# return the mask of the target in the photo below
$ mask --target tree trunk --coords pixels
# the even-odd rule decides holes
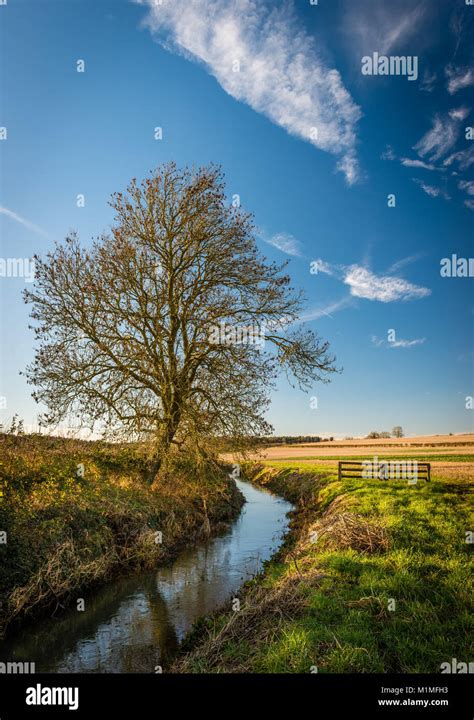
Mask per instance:
[[[151,486],[155,480],[168,453],[173,440],[176,433],[177,427],[176,423],[172,423],[167,425],[159,442],[157,450],[152,459],[149,471],[147,474],[147,481]]]
[[[147,484],[152,485],[161,467],[163,457],[161,453],[154,456],[152,460],[151,464],[146,476]]]

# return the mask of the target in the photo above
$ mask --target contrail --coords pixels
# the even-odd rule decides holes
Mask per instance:
[[[0,213],[3,214],[21,224],[25,227],[32,231],[37,233],[45,237],[48,237],[48,235],[44,230],[12,211],[5,207],[0,206]]]

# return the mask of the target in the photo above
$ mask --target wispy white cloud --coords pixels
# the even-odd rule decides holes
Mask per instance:
[[[437,167],[431,164],[418,159],[402,158],[400,160],[401,164],[407,167],[416,168],[420,168],[432,171],[438,169]]]
[[[456,45],[454,51],[453,57],[455,57],[462,42],[464,37],[466,28],[469,24],[469,20],[466,18],[466,14],[462,7],[463,6],[459,6],[453,13],[451,17],[449,25],[452,33],[456,39]]]
[[[302,257],[303,253],[301,243],[292,235],[290,233],[280,232],[268,237],[267,235],[261,234],[261,239],[265,242],[275,247],[279,250],[289,255],[293,256]]]
[[[459,170],[463,172],[469,168],[474,162],[474,146],[470,146],[465,150],[459,151],[451,154],[443,160],[443,164],[445,167],[449,167],[455,164],[458,166]]]
[[[377,276],[366,268],[356,265],[348,267],[347,273],[344,279],[344,283],[350,286],[350,291],[353,296],[386,303],[397,301],[405,301],[425,297],[431,293],[430,289],[415,285],[403,279],[392,276]]]
[[[463,190],[464,191],[469,195],[474,195],[474,181],[459,181],[458,185],[459,189]]]
[[[396,348],[408,348],[424,344],[427,338],[416,338],[411,340],[401,339],[391,341],[380,338],[374,335],[371,335],[371,340],[373,344],[377,347]]]
[[[319,319],[326,316],[332,318],[333,314],[343,309],[354,305],[354,300],[349,296],[332,303],[314,308],[300,318],[301,322],[308,322],[312,320]]]
[[[348,266],[331,265],[318,259],[318,269],[341,280],[345,285],[349,286],[351,296],[385,303],[399,301],[406,301],[425,297],[431,294],[431,289],[415,285],[402,278],[390,275],[377,275],[365,267],[355,264]]]
[[[469,208],[469,209],[474,211],[474,200],[468,199],[464,201],[464,205]]]
[[[381,347],[385,342],[384,338],[380,338],[375,335],[371,335],[371,342],[377,347]]]
[[[436,84],[437,79],[437,75],[435,72],[431,72],[427,69],[425,69],[422,79],[420,83],[420,90],[431,93],[434,89]]]
[[[29,230],[41,235],[45,237],[48,237],[47,233],[44,230],[18,214],[3,206],[0,206],[0,213],[19,223],[25,227]]]
[[[318,271],[328,275],[333,276],[337,275],[339,272],[338,266],[335,266],[328,263],[321,259],[317,259],[319,260],[315,261]]]
[[[462,107],[458,108],[455,108],[448,112],[448,114],[451,119],[456,120],[462,122],[470,113],[470,108]]]
[[[422,157],[428,156],[432,161],[437,161],[447,153],[455,144],[460,134],[461,126],[462,121],[466,118],[470,111],[468,108],[462,107],[451,110],[445,114],[436,116],[433,121],[432,127],[420,140],[414,147],[418,154]]]
[[[389,346],[396,348],[400,347],[405,348],[423,344],[427,338],[415,338],[417,339],[409,340],[401,339],[392,341],[388,343]]]
[[[441,197],[446,200],[450,200],[450,196],[441,188],[435,186],[429,185],[417,178],[412,178],[413,182],[419,185],[423,190],[423,191],[431,197]]]
[[[394,263],[389,267],[387,272],[391,273],[396,272],[402,268],[417,261],[423,257],[424,257],[424,253],[419,252],[406,257],[399,260]]]
[[[445,70],[446,77],[448,78],[447,88],[449,93],[452,95],[464,88],[474,85],[474,69],[467,67],[456,67],[449,65]]]
[[[382,160],[388,160],[392,161],[399,160],[401,164],[406,167],[413,168],[425,169],[431,171],[440,170],[444,169],[436,166],[431,163],[425,161],[418,158],[399,157],[399,159],[390,145],[388,144],[380,156]]]
[[[344,26],[350,36],[357,51],[363,54],[376,51],[384,55],[404,43],[417,32],[426,12],[425,4],[421,2],[414,7],[411,0],[399,0],[395,3],[375,3],[371,0],[357,0],[356,4],[351,2],[344,22]]]
[[[388,160],[392,161],[396,159],[396,156],[393,149],[391,145],[386,145],[386,146],[380,157],[381,157],[382,160]]]
[[[359,177],[359,168],[356,153],[356,125],[362,114],[344,85],[340,73],[325,62],[315,48],[313,38],[298,25],[288,4],[279,8],[270,6],[257,0],[163,0],[159,3],[149,0],[134,0],[149,8],[145,24],[162,45],[204,65],[227,93],[265,116],[288,132],[339,158],[338,167],[344,174],[348,183],[352,185]]]

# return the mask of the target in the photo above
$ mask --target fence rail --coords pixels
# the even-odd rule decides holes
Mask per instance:
[[[404,460],[379,460],[375,462],[369,459],[364,461],[339,461],[338,466],[338,479],[403,479],[416,477],[416,479],[431,481],[431,468],[430,463],[413,460],[408,461]]]

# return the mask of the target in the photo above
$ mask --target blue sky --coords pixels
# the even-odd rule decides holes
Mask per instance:
[[[329,341],[343,372],[307,395],[279,381],[268,417],[278,434],[360,435],[401,424],[409,435],[472,431],[473,411],[466,409],[466,397],[474,395],[472,325],[474,310],[471,277],[440,277],[441,258],[470,256],[474,215],[474,140],[466,139],[466,128],[474,125],[473,6],[454,0],[449,3],[423,0],[319,0],[318,5],[247,0],[165,0],[161,3],[93,0],[11,0],[0,8],[2,59],[0,126],[7,128],[7,138],[1,141],[0,258],[25,258],[44,253],[74,228],[85,243],[107,229],[112,219],[108,197],[165,160],[194,166],[214,161],[223,165],[229,196],[238,195],[244,208],[254,213],[260,250],[271,260],[289,259],[293,284],[304,288],[308,299],[304,314],[311,327]],[[17,413],[32,425],[39,411],[20,372],[32,358],[33,340],[21,295],[25,277],[0,276],[2,308],[0,398],[5,398],[0,420]],[[383,56],[417,57],[418,78],[411,81],[407,75],[362,75],[361,59],[376,52]],[[77,194],[85,195],[85,207],[76,207]],[[155,127],[162,127],[163,139],[155,140]],[[85,72],[77,72],[77,60],[84,60]],[[317,408],[311,409],[310,396],[318,397]],[[395,207],[387,206],[390,194],[395,195]],[[318,273],[311,273],[311,263],[318,261]]]

